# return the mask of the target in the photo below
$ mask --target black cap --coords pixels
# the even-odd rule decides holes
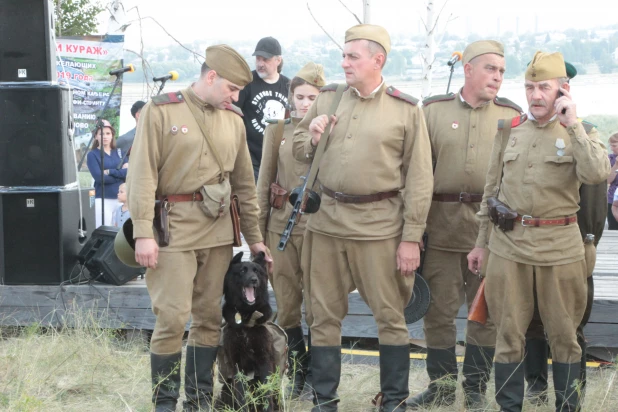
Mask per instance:
[[[281,51],[281,47],[279,43],[275,38],[271,37],[265,37],[260,40],[257,45],[253,56],[260,56],[266,58],[270,58],[274,56],[278,56],[282,54]]]
[[[137,112],[138,112],[144,107],[146,103],[143,101],[137,101],[132,105],[131,109],[131,113],[134,118],[136,117]]]

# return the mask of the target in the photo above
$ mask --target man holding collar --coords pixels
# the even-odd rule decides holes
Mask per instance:
[[[380,347],[380,381],[382,397],[381,411],[405,411],[408,394],[409,356],[409,337],[403,311],[412,294],[414,275],[420,260],[420,244],[432,194],[431,151],[424,118],[416,100],[385,84],[382,73],[390,47],[390,37],[383,27],[372,25],[357,25],[346,32],[342,66],[348,87],[344,92],[334,116],[329,120],[325,114],[331,106],[338,85],[325,86],[296,131],[293,149],[297,160],[311,161],[324,129],[329,128],[330,136],[321,162],[318,176],[322,197],[320,209],[308,219],[303,258],[304,273],[309,274],[311,303],[314,321],[311,327],[312,339],[312,366],[315,395],[313,411],[337,411],[337,393],[341,370],[341,323],[348,311],[348,294],[356,288],[371,309],[377,324]]]
[[[497,328],[495,363],[496,400],[502,411],[518,411],[522,409],[524,393],[524,370],[523,366],[525,334],[537,305],[552,351],[554,385],[557,411],[575,411],[579,406],[579,395],[576,383],[580,375],[581,350],[577,341],[576,330],[584,314],[587,298],[587,270],[584,258],[584,248],[577,222],[580,184],[599,184],[607,178],[610,170],[607,152],[593,127],[588,130],[577,120],[576,105],[571,96],[563,56],[559,53],[546,53],[538,51],[525,72],[525,87],[529,108],[528,115],[501,121],[492,152],[481,209],[477,215],[480,220],[480,228],[475,249],[468,255],[469,269],[474,272],[482,267],[485,248],[490,250],[486,273],[486,297],[489,313]],[[495,225],[489,238],[489,217]]]

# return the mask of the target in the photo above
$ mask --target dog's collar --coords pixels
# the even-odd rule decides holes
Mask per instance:
[[[258,320],[264,316],[261,312],[257,311],[254,311],[251,316],[251,317],[247,323],[243,324],[242,319],[242,316],[241,316],[239,311],[235,308],[235,323],[238,325],[242,324],[246,327],[254,327],[256,324],[257,320]]]

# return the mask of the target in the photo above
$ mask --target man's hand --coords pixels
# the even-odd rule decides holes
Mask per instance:
[[[255,243],[249,246],[252,255],[254,256],[258,254],[260,252],[264,252],[265,254],[265,260],[267,264],[268,271],[271,275],[273,271],[273,261],[271,253],[268,247],[267,248],[263,242],[258,242],[260,243]]]
[[[129,165],[130,164],[127,163],[123,164],[122,169],[127,169]]]
[[[486,248],[476,247],[467,255],[468,264],[468,268],[473,274],[480,275],[481,268],[482,268],[486,252]]]
[[[572,99],[569,91],[561,87],[559,90],[564,95],[555,100],[554,105],[559,121],[566,126],[571,126],[577,123],[576,103]],[[561,111],[566,110],[564,114]]]
[[[311,122],[309,126],[309,130],[311,137],[311,142],[313,146],[317,146],[320,140],[322,134],[326,129],[329,123],[327,115],[321,115],[314,118]],[[332,130],[337,121],[335,115],[332,115],[330,120],[331,122],[331,127],[330,131],[332,132]]]
[[[397,268],[403,276],[414,276],[415,270],[419,267],[420,263],[420,247],[418,242],[410,242],[402,241],[399,246],[397,252]]]
[[[156,269],[158,262],[158,257],[159,247],[155,239],[149,238],[137,238],[135,244],[135,258],[137,262],[141,265],[152,269]]]

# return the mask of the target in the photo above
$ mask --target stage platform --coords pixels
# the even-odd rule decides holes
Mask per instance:
[[[155,321],[144,279],[137,279],[120,286],[116,286],[95,282],[89,284],[60,286],[0,285],[0,326],[26,326],[38,323],[43,326],[80,326],[97,325],[107,328],[138,330],[153,330]],[[594,275],[595,281],[595,300],[590,320],[585,331],[591,353],[602,359],[611,360],[618,351],[618,268],[618,231],[605,231],[600,243]],[[357,293],[350,293],[349,298],[349,312],[343,322],[342,333],[345,338],[377,338],[377,328],[369,309]],[[411,342],[423,347],[423,325],[422,320],[408,326]],[[463,343],[467,312],[464,305],[460,310],[457,320],[458,340]],[[248,247],[235,248],[235,253],[241,250],[245,251],[245,259],[249,256]],[[276,305],[271,290],[271,303]]]

